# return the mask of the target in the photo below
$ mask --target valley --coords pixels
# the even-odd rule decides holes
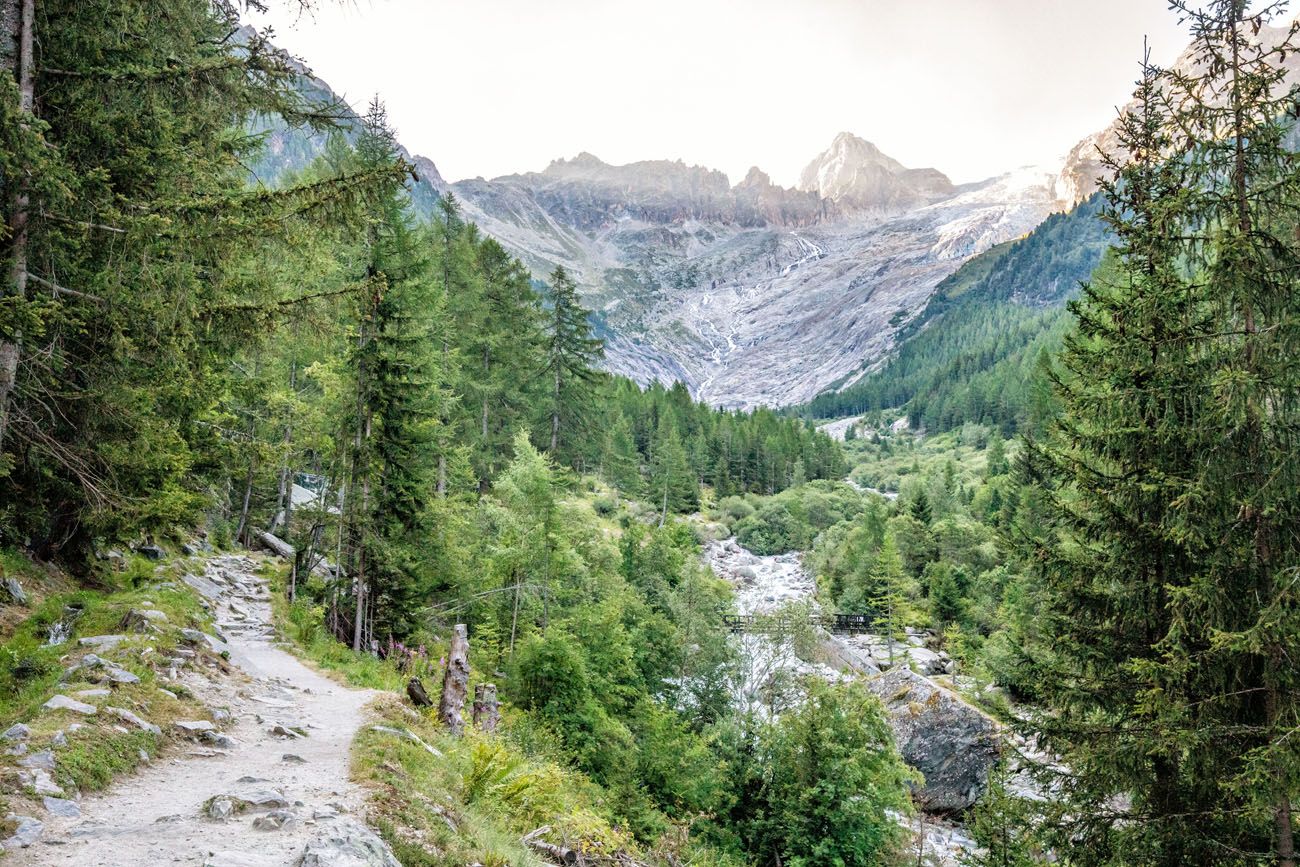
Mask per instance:
[[[1136,52],[1131,97],[1101,130],[1118,45],[1151,23],[1133,3],[760,4],[696,0],[681,10],[574,2],[323,4],[222,0],[0,0],[0,776],[0,862],[110,867],[1032,867],[1298,867],[1294,822],[1300,806],[1300,535],[1300,367],[1300,22],[1280,4],[1175,0],[1176,49]]]

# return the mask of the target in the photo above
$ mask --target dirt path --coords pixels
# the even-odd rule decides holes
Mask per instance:
[[[81,819],[50,819],[41,843],[9,855],[6,864],[114,867],[172,864],[220,867],[267,867],[299,864],[310,845],[313,864],[391,864],[380,851],[363,860],[348,861],[341,852],[382,846],[357,820],[365,794],[348,780],[349,748],[373,692],[347,688],[318,674],[271,642],[270,607],[264,582],[253,573],[258,561],[249,556],[227,555],[209,560],[204,576],[186,578],[212,602],[238,672],[214,681],[201,672],[185,672],[179,681],[213,708],[228,708],[232,718],[218,725],[237,742],[227,749],[198,745],[161,759],[103,792],[81,800]],[[262,808],[218,820],[203,814],[206,801],[225,793],[254,799],[281,796],[288,804],[272,812]],[[304,729],[305,738],[272,734],[274,724]],[[267,829],[278,818],[285,820],[283,828]]]

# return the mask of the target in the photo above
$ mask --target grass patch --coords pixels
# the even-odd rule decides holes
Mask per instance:
[[[119,588],[106,590],[70,589],[47,593],[0,644],[0,729],[22,721],[30,727],[29,753],[51,748],[56,760],[55,781],[68,793],[106,788],[116,776],[133,770],[164,750],[174,720],[208,718],[208,710],[179,685],[160,678],[154,668],[185,644],[180,634],[183,628],[211,629],[211,620],[197,594],[178,578],[192,564],[177,560],[160,567],[136,557],[119,577]],[[100,682],[102,670],[67,671],[92,652],[139,677],[139,683]],[[0,757],[0,777],[12,799],[7,808],[21,807],[25,796],[16,755]],[[68,710],[46,711],[41,706],[57,693],[98,707],[96,715],[84,715]],[[142,634],[127,632],[123,620],[130,611],[160,611],[165,618],[152,621],[152,631]],[[107,711],[108,706],[124,709],[159,727],[163,734],[140,730]],[[109,634],[126,636],[113,647],[82,647],[78,638]],[[193,663],[225,667],[223,662],[205,648],[194,648]],[[74,586],[65,576],[56,576],[44,585],[47,589]],[[54,646],[48,642],[55,626],[67,629],[67,638]],[[7,551],[0,559],[8,570],[22,556]],[[108,689],[109,695],[78,696],[79,691]],[[65,746],[53,746],[59,732],[68,740]],[[29,563],[27,569],[42,569]]]
[[[634,850],[631,839],[601,816],[601,791],[581,774],[545,759],[531,756],[507,737],[470,732],[460,739],[448,735],[434,720],[413,711],[394,698],[385,696],[372,705],[381,725],[412,732],[442,754],[436,757],[419,744],[366,726],[353,744],[353,776],[372,790],[377,827],[407,867],[451,867],[471,863],[516,867],[547,864],[520,843],[521,836],[545,824],[554,829],[547,839],[592,854]]]

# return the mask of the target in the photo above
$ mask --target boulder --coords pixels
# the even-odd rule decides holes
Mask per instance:
[[[40,768],[29,772],[20,772],[20,777],[26,785],[30,785],[37,796],[62,796],[65,792],[54,780],[48,771]],[[24,776],[30,773],[30,777]]]
[[[49,750],[43,750],[39,752],[33,753],[18,760],[17,764],[21,767],[32,769],[38,768],[50,771],[54,770],[55,764],[55,759],[53,753]]]
[[[77,803],[73,801],[48,795],[43,797],[43,804],[47,812],[51,815],[64,818],[80,818],[81,812]]]
[[[173,724],[183,735],[191,737],[197,737],[201,736],[206,732],[214,731],[216,727],[212,722],[205,720],[197,720],[193,721],[177,721]]]
[[[165,555],[164,551],[160,547],[155,544],[148,544],[139,546],[135,549],[136,553],[152,561],[159,561],[163,559]]]
[[[290,805],[289,801],[279,792],[267,789],[217,795],[209,799],[203,806],[203,812],[207,817],[218,820],[224,820],[241,813],[280,810],[287,809]]]
[[[341,819],[307,843],[298,864],[302,867],[383,867],[403,867],[387,845],[371,830],[351,819]]]
[[[141,633],[151,631],[155,624],[168,621],[167,615],[161,610],[142,608],[129,610],[123,618],[121,628],[127,631]]]
[[[12,577],[5,577],[2,582],[3,589],[8,598],[13,602],[20,605],[26,605],[28,601],[27,595],[18,581]]]
[[[28,726],[22,723],[17,723],[10,727],[0,734],[0,740],[9,741],[16,741],[25,740],[30,737],[30,730]]]
[[[34,844],[40,837],[44,829],[43,823],[33,818],[10,813],[4,818],[8,822],[17,822],[17,827],[13,835],[2,841],[3,851],[19,848],[26,848]]]
[[[997,722],[939,684],[899,666],[865,684],[883,702],[899,750],[904,760],[923,774],[924,782],[914,793],[918,805],[929,813],[953,813],[967,809],[984,793],[990,773],[999,757],[1000,743]]]
[[[57,694],[41,706],[47,711],[56,710],[64,710],[85,715],[93,715],[97,713],[97,707],[76,700],[61,694]]]
[[[298,823],[298,816],[290,810],[282,809],[277,809],[255,818],[252,824],[254,829],[266,831],[273,831],[291,827]]]

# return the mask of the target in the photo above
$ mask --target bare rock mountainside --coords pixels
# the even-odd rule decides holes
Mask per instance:
[[[935,168],[907,168],[866,140],[843,132],[805,168],[798,189],[779,188],[757,166],[735,185],[722,172],[663,159],[614,167],[587,153],[556,161],[540,172],[446,183],[430,160],[412,156],[420,180],[411,186],[417,208],[431,214],[439,195],[454,193],[468,217],[522,259],[540,281],[558,264],[572,271],[605,339],[607,368],[641,382],[682,380],[697,398],[728,409],[797,403],[851,381],[892,350],[897,331],[922,310],[936,286],[970,257],[1032,230],[1049,214],[1067,205],[1058,189],[1060,168],[1025,169],[979,183],[957,186]],[[285,128],[267,121],[267,148],[254,173],[265,183],[303,167],[324,148],[324,139]],[[304,71],[303,91],[317,98],[334,98],[327,85]]]

